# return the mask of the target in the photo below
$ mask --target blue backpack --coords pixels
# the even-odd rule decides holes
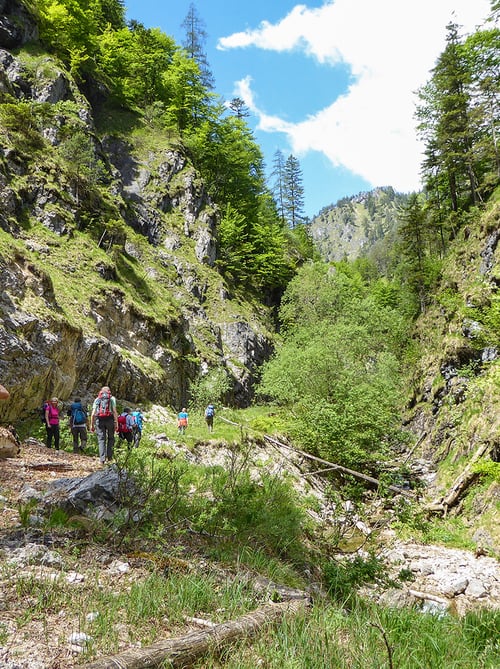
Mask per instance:
[[[71,412],[73,420],[73,426],[81,425],[85,425],[87,420],[87,414],[80,403],[75,403],[71,408]]]

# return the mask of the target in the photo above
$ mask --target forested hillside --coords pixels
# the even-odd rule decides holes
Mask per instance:
[[[122,0],[0,0],[0,380],[11,396],[1,401],[0,452],[0,661],[9,669],[159,667],[168,662],[208,669],[367,667],[492,669],[500,664],[500,601],[500,301],[500,160],[497,146],[499,67],[498,2],[493,2],[490,21],[473,35],[461,36],[459,26],[449,25],[447,44],[421,93],[417,112],[425,148],[422,192],[402,195],[387,186],[325,207],[310,226],[266,184],[262,154],[246,122],[240,102],[220,100],[195,30],[183,48],[160,30],[125,21]],[[111,386],[120,412],[138,405],[145,418],[137,449],[118,437],[109,462],[101,462],[93,433],[81,454],[72,450],[72,433],[63,414],[60,452],[49,451],[38,415],[42,401],[56,394],[65,412],[75,395],[88,407],[103,384]],[[188,428],[179,429],[175,418],[182,407],[189,409]],[[213,424],[205,421],[204,406],[215,404]],[[283,175],[296,172],[295,158]]]
[[[201,378],[223,390],[226,401],[246,405],[252,395],[256,368],[273,349],[273,311],[286,284],[313,248],[303,226],[292,230],[283,222],[263,177],[263,156],[245,121],[212,92],[197,58],[160,31],[124,21],[124,4],[118,0],[89,3],[7,0],[1,4],[6,16],[2,26],[0,127],[2,132],[0,237],[2,284],[2,355],[0,374],[13,395],[4,418],[12,420],[27,414],[53,393],[66,399],[75,387],[87,401],[101,383],[111,383],[118,395],[131,401],[157,400],[169,405],[187,402],[190,385]]]
[[[396,239],[395,235],[401,210],[406,202],[408,195],[397,193],[390,187],[385,187],[343,198],[334,205],[326,206],[311,221],[310,227],[315,246],[325,261],[353,260],[361,256],[369,256],[385,264],[381,269],[386,270],[387,259]]]

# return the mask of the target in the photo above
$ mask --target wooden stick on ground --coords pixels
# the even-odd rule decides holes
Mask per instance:
[[[185,668],[190,666],[201,656],[210,651],[218,652],[235,640],[242,639],[252,636],[266,625],[278,622],[287,614],[296,614],[304,610],[308,604],[308,600],[303,599],[265,605],[250,613],[228,622],[216,625],[211,629],[192,632],[182,637],[160,641],[148,647],[137,649],[130,649],[117,655],[99,659],[82,667],[81,669],[158,669],[168,662],[172,668]]]

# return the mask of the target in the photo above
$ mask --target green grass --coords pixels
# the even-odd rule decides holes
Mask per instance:
[[[357,609],[349,614],[333,606],[315,606],[311,612],[283,622],[274,630],[262,635],[253,643],[244,643],[225,652],[222,661],[215,657],[204,659],[195,665],[198,669],[254,669],[259,666],[274,669],[385,669],[390,666],[399,669],[497,669],[500,659],[500,612],[470,614],[461,620],[448,615],[441,618],[414,610],[392,610],[373,607]],[[384,640],[385,635],[389,649]]]

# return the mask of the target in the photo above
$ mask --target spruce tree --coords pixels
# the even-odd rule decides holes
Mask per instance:
[[[196,61],[200,70],[201,80],[202,84],[209,90],[214,89],[214,78],[210,69],[206,53],[205,46],[208,35],[205,29],[205,24],[193,3],[191,3],[187,14],[181,26],[185,31],[185,38],[182,44],[185,49],[192,59]]]
[[[284,226],[286,222],[285,209],[285,161],[284,156],[281,150],[277,149],[274,155],[273,164],[273,171],[271,177],[273,178],[272,191],[275,200],[280,220]]]
[[[283,203],[283,207],[286,220],[292,229],[302,223],[306,222],[306,217],[304,213],[304,193],[302,171],[298,160],[294,155],[290,154],[285,163],[283,184],[284,188]]]

